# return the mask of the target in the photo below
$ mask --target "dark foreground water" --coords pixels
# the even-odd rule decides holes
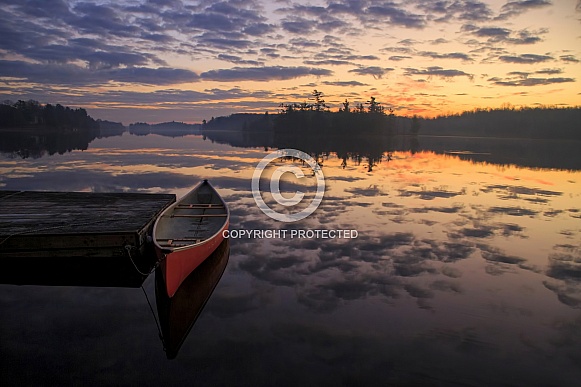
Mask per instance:
[[[225,272],[175,358],[168,360],[146,297],[140,288],[119,288],[0,285],[0,375],[2,385],[334,385],[471,385],[578,386],[581,379],[581,172],[541,169],[468,162],[456,156],[424,152],[396,151],[369,166],[366,157],[342,159],[332,154],[322,160],[327,189],[321,205],[309,218],[289,225],[270,219],[257,208],[249,188],[252,174],[259,160],[269,152],[261,148],[237,148],[205,141],[199,136],[172,138],[157,136],[125,136],[94,140],[87,149],[36,158],[0,157],[0,188],[6,190],[121,191],[183,194],[202,178],[209,178],[230,205],[232,230],[288,230],[286,239],[230,239],[230,254],[217,258],[207,270],[217,280],[225,264]],[[357,239],[326,239],[290,238],[290,230],[357,230]],[[142,285],[156,314],[163,320],[167,309],[157,307],[154,273]],[[314,180],[308,173],[305,179],[286,179],[282,188],[309,193]],[[181,305],[172,322],[192,313]],[[193,283],[191,292],[213,285]]]

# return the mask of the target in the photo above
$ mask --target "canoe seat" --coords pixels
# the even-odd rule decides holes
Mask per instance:
[[[190,238],[184,237],[186,238],[180,238],[162,239],[157,239],[157,241],[163,241],[169,243],[170,243],[173,241],[196,241],[203,240],[200,238]]]
[[[159,245],[163,247],[174,247],[178,246],[183,243],[192,244],[198,243],[203,241],[206,239],[194,238],[175,238],[177,239],[158,240]]]
[[[224,206],[220,204],[179,204],[175,207],[178,208],[183,209],[192,208],[196,209],[197,208],[203,209],[214,208],[224,208]]]

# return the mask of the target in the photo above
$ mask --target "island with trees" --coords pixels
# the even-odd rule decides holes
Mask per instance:
[[[581,140],[581,107],[565,107],[543,106],[517,108],[507,104],[499,108],[478,108],[458,114],[441,115],[431,118],[421,117],[417,115],[407,116],[396,115],[392,107],[386,107],[372,95],[365,103],[352,104],[346,98],[334,112],[327,104],[321,91],[314,90],[305,102],[281,103],[277,114],[235,114],[225,117],[212,118],[202,123],[202,131],[207,132],[219,130],[239,131],[268,131],[276,133],[292,135],[377,135],[419,135],[540,139],[564,139]]]

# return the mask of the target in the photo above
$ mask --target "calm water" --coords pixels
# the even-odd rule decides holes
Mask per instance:
[[[476,163],[427,151],[393,151],[391,162],[384,157],[370,170],[367,159],[344,161],[333,154],[321,159],[327,187],[322,204],[312,216],[291,225],[273,221],[256,208],[249,185],[256,164],[269,152],[262,148],[237,148],[192,136],[173,138],[151,135],[138,137],[128,135],[94,140],[86,150],[25,159],[3,155],[0,159],[0,189],[31,190],[174,193],[181,196],[202,178],[210,178],[231,208],[231,229],[357,229],[357,239],[231,239],[226,270],[175,359],[167,360],[154,318],[141,289],[80,287],[0,285],[0,373],[3,385],[44,384],[189,385],[531,385],[578,386],[581,375],[581,172]],[[289,192],[313,183],[312,177],[294,181],[287,176],[281,187]],[[143,286],[156,311],[155,280],[152,274]]]

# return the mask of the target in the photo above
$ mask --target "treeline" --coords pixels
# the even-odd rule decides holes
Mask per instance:
[[[385,109],[383,105],[372,96],[365,106],[361,102],[353,108],[347,98],[337,112],[331,112],[324,98],[324,94],[318,90],[314,90],[311,95],[310,102],[281,104],[279,113],[275,120],[273,125],[275,132],[297,132],[303,134],[350,134],[355,132],[373,134],[395,134],[395,116],[391,108]]]
[[[322,111],[324,112],[310,111],[302,111],[298,110],[279,114],[274,120],[273,127],[275,132],[280,133],[293,133],[326,135],[337,134],[351,134],[355,133],[364,134],[384,134],[388,135],[395,134],[395,116],[392,114],[387,115],[383,113],[370,113],[348,112],[342,111],[336,112]]]
[[[265,131],[269,131],[273,129],[273,116],[267,112],[263,114],[243,113],[238,113],[230,115],[231,116],[212,117],[209,121],[203,120],[201,129],[211,131],[219,130],[226,131],[237,131],[241,130],[246,131],[255,131],[260,132]]]
[[[129,125],[129,130],[130,134],[140,136],[152,134],[157,134],[172,137],[180,137],[189,134],[198,134],[201,128],[201,124],[190,124],[172,121],[173,122],[168,122],[156,124],[150,124],[142,122],[133,123]]]
[[[581,140],[581,107],[526,107],[522,108],[504,107],[499,109],[476,109],[459,114],[435,117],[431,119],[425,118],[420,119],[421,134],[428,135],[486,137],[544,139],[564,139]]]
[[[20,100],[14,103],[10,101],[4,101],[0,106],[0,127],[9,128],[21,128],[25,127],[40,128],[47,128],[67,130],[84,129],[98,129],[100,124],[88,115],[85,109],[81,108],[74,109],[57,104],[56,105],[48,104],[42,105],[38,101],[32,100],[24,101]]]

